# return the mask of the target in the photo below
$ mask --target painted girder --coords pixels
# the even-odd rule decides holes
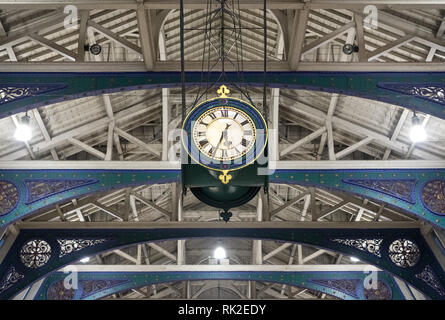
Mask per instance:
[[[420,164],[425,162],[374,161],[362,162],[341,161],[337,162],[321,161],[312,163],[304,162],[277,162],[277,169],[270,175],[270,182],[313,186],[357,195],[380,202],[414,215],[443,229],[445,228],[445,163],[436,161],[431,165],[427,166]],[[61,162],[27,162],[23,165],[19,162],[0,162],[0,226],[4,226],[30,215],[43,208],[89,194],[130,186],[177,182],[182,178],[179,164],[164,162],[126,162],[122,165],[117,162],[86,162],[86,164],[76,164]],[[20,169],[27,166],[40,169]],[[94,167],[100,167],[108,169],[94,169]],[[353,169],[341,169],[350,167]]]
[[[0,170],[0,225],[5,226],[30,214],[49,206],[75,198],[100,192],[132,186],[170,183],[180,181],[180,170],[174,169],[130,170],[54,170],[46,169],[44,170]]]
[[[200,271],[132,272],[78,272],[76,275],[78,282],[77,290],[64,287],[64,282],[67,277],[71,277],[74,269],[68,272],[57,272],[50,275],[42,284],[34,299],[39,300],[96,300],[119,292],[155,284],[177,281],[225,280],[246,281],[257,281],[279,283],[318,291],[345,300],[365,300],[369,299],[400,300],[405,299],[398,286],[391,275],[382,271],[373,271],[377,287],[365,289],[365,283],[371,285],[370,272],[350,271],[337,271],[333,272],[315,271],[298,272],[270,271],[210,271],[204,272]]]
[[[417,224],[401,223],[386,224],[379,226],[373,223],[346,223],[337,225],[326,223],[264,223],[248,226],[242,223],[205,223],[201,224],[191,223],[150,224],[144,223],[110,223],[106,224],[88,223],[55,223],[49,224],[30,223],[23,226],[0,266],[0,299],[10,298],[34,282],[61,268],[85,257],[118,248],[146,242],[181,239],[202,238],[236,238],[261,239],[305,244],[357,257],[361,260],[388,272],[406,281],[432,299],[445,299],[445,273],[420,231]]]
[[[398,105],[445,119],[445,72],[267,72],[267,82],[269,87],[323,91],[360,97]],[[54,103],[83,97],[115,92],[165,87],[180,87],[180,72],[133,72],[97,73],[85,72],[43,73],[5,72],[0,74],[0,118],[37,107]],[[243,73],[243,83],[253,86],[263,86],[262,80],[264,75],[260,72],[247,72]],[[186,81],[188,86],[193,86],[201,82],[201,72],[186,72]],[[236,73],[230,72],[226,74],[227,83],[233,82],[240,83]],[[214,72],[208,81],[216,81],[219,74]]]

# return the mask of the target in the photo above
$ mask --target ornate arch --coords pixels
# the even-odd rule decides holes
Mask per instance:
[[[78,289],[67,289],[63,283],[68,274],[61,272],[52,273],[42,284],[34,299],[39,300],[88,300],[99,299],[123,291],[166,282],[179,281],[221,280],[260,281],[290,285],[322,292],[346,300],[374,300],[378,299],[385,300],[404,300],[404,296],[391,276],[385,272],[379,270],[377,276],[378,280],[376,289],[365,289],[364,284],[367,274],[359,271],[327,272],[308,271],[304,272],[214,272],[197,272],[185,271],[183,272],[78,272]]]
[[[394,223],[378,226],[369,223],[357,224],[347,223],[334,225],[327,223],[263,223],[259,224],[231,223],[224,227],[217,223],[185,223],[149,224],[113,223],[95,227],[95,223],[53,223],[53,228],[39,228],[37,222],[23,227],[0,267],[0,274],[4,275],[0,282],[0,298],[9,298],[37,280],[44,277],[66,265],[71,264],[85,256],[144,242],[179,239],[220,237],[262,239],[306,244],[354,256],[364,261],[403,279],[422,292],[433,299],[445,299],[445,273],[420,232],[417,224],[405,223]],[[32,254],[40,264],[34,269],[25,263],[24,253],[30,252],[24,248],[33,248]],[[119,227],[119,235],[114,231]],[[43,252],[40,248],[46,248]]]

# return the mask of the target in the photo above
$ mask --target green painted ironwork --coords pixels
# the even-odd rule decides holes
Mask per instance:
[[[0,226],[5,226],[15,221],[44,208],[54,204],[87,195],[114,189],[124,188],[129,186],[133,186],[177,182],[180,180],[180,170],[139,170],[135,171],[129,170],[0,170],[0,182],[5,181],[15,186],[17,194],[2,194],[2,189],[0,189],[0,204],[4,202],[10,203],[13,197],[17,197],[17,203],[8,211],[0,211]],[[81,180],[90,182],[76,185],[75,182]],[[29,203],[30,198],[38,200]],[[4,207],[0,205],[0,210]],[[12,206],[6,206],[7,209]],[[51,190],[56,191],[51,193]]]
[[[440,180],[445,182],[445,169],[441,168],[433,169],[414,169],[386,169],[378,170],[374,169],[362,170],[297,170],[276,170],[270,177],[270,182],[311,186],[348,193],[356,194],[366,198],[374,199],[379,202],[415,215],[422,219],[426,220],[441,228],[445,228],[445,214],[431,211],[424,203],[423,198],[428,192],[425,188],[429,181]],[[444,195],[438,194],[437,202],[443,201]]]
[[[94,223],[90,228],[80,229],[22,229],[13,245],[0,266],[0,274],[4,275],[0,282],[0,299],[10,298],[35,281],[61,268],[85,257],[118,248],[145,242],[181,239],[202,238],[230,238],[261,239],[305,244],[357,257],[362,261],[376,266],[406,281],[432,299],[445,299],[445,273],[417,227],[376,229],[372,228],[361,229],[329,228],[293,228],[285,227],[281,228],[264,226],[260,228],[230,228],[230,223],[223,228],[195,228],[191,226],[186,228],[159,228],[153,227],[141,229],[121,228],[117,230],[94,228]],[[74,239],[95,240],[94,245],[85,246],[78,250],[71,250],[68,255],[61,246],[60,240]],[[416,256],[412,256],[409,252],[401,252],[394,248],[394,244],[399,242],[406,243],[405,239],[414,244],[416,249]],[[25,253],[31,257],[43,255],[37,267],[30,265],[26,259]],[[401,266],[397,264],[396,257],[413,260],[414,264],[407,266]],[[427,277],[425,270],[430,270],[431,277]]]
[[[268,72],[266,81],[270,87],[323,91],[355,96],[381,101],[413,109],[445,119],[445,103],[443,96],[445,85],[445,73],[441,72]],[[47,92],[36,92],[11,99],[5,100],[0,105],[0,117],[4,117],[18,112],[48,104],[94,95],[123,91],[165,87],[180,87],[180,72],[131,72],[101,73],[94,73],[0,73],[0,85],[3,89],[12,88],[26,89],[40,84],[45,89],[50,85],[63,87]],[[244,72],[244,80],[247,85],[262,87],[262,72]],[[186,72],[186,82],[189,87],[201,82],[201,72]],[[238,82],[237,73],[226,73],[226,81],[231,82]],[[210,75],[209,82],[217,81],[218,73]]]
[[[180,281],[223,280],[250,281],[258,281],[284,284],[318,291],[345,300],[366,300],[372,298],[399,300],[405,299],[393,277],[386,272],[376,271],[375,278],[384,283],[374,289],[365,290],[365,283],[371,285],[369,272],[348,271],[328,272],[269,272],[265,271],[257,272],[194,272],[190,271],[178,272],[77,272],[78,285],[76,290],[67,288],[62,284],[66,278],[71,276],[71,273],[56,272],[46,278],[35,297],[34,300],[96,300],[123,291],[155,284]]]

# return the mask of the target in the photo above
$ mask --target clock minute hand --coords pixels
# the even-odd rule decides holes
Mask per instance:
[[[232,125],[230,124],[226,124],[226,127],[221,134],[221,137],[215,149],[215,153],[217,149],[218,150],[221,143],[223,139],[226,139],[227,141],[227,129]]]
[[[218,150],[221,143],[224,137],[224,130],[221,134],[221,137],[215,149],[215,152]]]

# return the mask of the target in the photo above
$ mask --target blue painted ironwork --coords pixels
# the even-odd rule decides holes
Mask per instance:
[[[429,169],[414,169],[387,169],[379,170],[375,169],[361,170],[354,169],[342,170],[302,170],[296,169],[276,170],[270,177],[270,183],[296,184],[321,188],[355,194],[367,198],[373,199],[386,204],[391,207],[395,207],[415,215],[443,229],[445,228],[445,221],[444,214],[440,214],[444,205],[443,182],[445,178],[445,168]],[[407,187],[399,184],[403,181],[407,181]],[[433,181],[441,181],[441,184]]]
[[[105,242],[108,239],[80,239],[77,238],[73,239],[57,239],[57,241],[60,246],[60,250],[59,257],[62,257],[76,251],[78,251],[86,248],[92,246]]]
[[[445,110],[442,97],[445,84],[445,73],[441,72],[267,72],[266,81],[270,87],[322,91],[360,97],[389,103],[423,112],[444,119],[445,115]],[[104,73],[100,72],[88,73],[18,73],[0,73],[0,87],[26,87],[33,86],[44,87],[56,84],[65,86],[54,91],[37,95],[28,95],[21,98],[9,100],[1,105],[0,112],[0,118],[22,111],[54,103],[83,97],[123,91],[149,89],[163,87],[181,87],[181,72],[128,72]],[[238,75],[234,72],[227,72],[224,79],[228,82],[237,82],[241,85],[263,87],[263,72],[243,72],[244,83],[239,83]],[[187,86],[196,86],[201,80],[201,72],[186,72]],[[218,73],[210,73],[208,81],[219,85]]]
[[[393,292],[388,284],[383,281],[382,281],[380,277],[378,277],[377,284],[377,288],[373,288],[371,285],[369,288],[364,288],[364,293],[366,300],[391,300],[393,295]]]
[[[439,280],[436,274],[431,267],[431,266],[427,265],[421,273],[415,275],[415,277],[421,280],[436,291],[440,296],[445,298],[445,291],[444,287]]]
[[[378,87],[390,90],[395,92],[400,93],[407,95],[412,95],[428,101],[432,101],[441,104],[445,106],[445,84],[439,84],[437,85],[433,83],[413,84],[387,83],[381,82],[378,85]]]
[[[440,215],[445,215],[445,180],[433,180],[424,185],[422,192],[422,200],[424,205],[427,209],[433,213]]]
[[[414,276],[422,273],[427,265],[431,268],[437,281],[443,287],[445,283],[445,273],[417,227],[406,228],[368,229],[302,228],[272,228],[267,226],[260,228],[159,228],[153,227],[142,229],[120,228],[118,235],[114,229],[93,228],[94,224],[89,228],[81,229],[22,229],[0,267],[0,274],[6,274],[11,267],[26,277],[17,281],[14,285],[0,293],[0,299],[9,298],[40,278],[82,258],[117,248],[144,242],[178,239],[223,237],[234,238],[263,239],[306,244],[354,256],[361,260],[393,274],[406,281],[432,299],[445,299],[439,292],[423,279]],[[416,264],[403,268],[395,264],[390,257],[390,245],[400,239],[406,239],[416,244],[421,257]],[[51,248],[51,255],[48,260],[37,268],[29,268],[24,265],[20,257],[20,249],[31,241],[45,241]],[[62,256],[58,239],[73,239],[73,234],[80,239],[106,239],[108,240]],[[383,239],[379,246],[381,257],[373,253],[353,246],[348,246],[332,240],[341,239]]]
[[[80,187],[96,183],[98,183],[98,179],[26,179],[22,182],[24,182],[27,193],[25,204],[27,205],[38,201],[56,194],[74,189]]]
[[[8,181],[0,181],[0,216],[3,215],[7,214],[12,211],[15,208],[19,201],[18,197],[18,190],[16,186],[12,183]]]
[[[359,295],[360,285],[364,281],[361,279],[310,279],[309,281],[335,290],[343,293],[353,297],[356,299],[359,299]]]
[[[21,279],[23,279],[24,275],[16,271],[14,267],[10,267],[4,275],[0,283],[0,294],[11,287]]]
[[[380,248],[381,242],[382,244],[383,239],[364,239],[360,238],[356,239],[347,239],[341,238],[343,239],[332,239],[332,241],[356,248],[363,251],[368,252],[377,256],[377,257],[381,257]]]
[[[398,239],[393,241],[389,247],[389,256],[393,263],[402,268],[412,267],[416,265],[420,259],[421,253],[417,245],[413,241],[406,239]]]
[[[48,262],[51,257],[51,247],[45,240],[39,239],[32,239],[23,245],[20,251],[20,259],[24,266],[28,268],[40,268]]]
[[[4,104],[29,97],[33,97],[39,95],[47,94],[61,89],[66,87],[66,84],[52,84],[46,83],[44,84],[17,84],[12,85],[4,84],[0,84],[0,105]]]
[[[445,169],[441,168],[433,170],[418,169],[357,170],[276,170],[270,177],[270,183],[281,183],[311,186],[355,194],[366,198],[370,198],[413,214],[434,224],[441,228],[445,228],[444,203],[443,189],[445,178]],[[0,189],[0,226],[5,226],[50,205],[93,193],[131,186],[176,182],[180,181],[181,170],[34,170],[0,170],[0,188],[2,181],[4,187]],[[48,193],[43,197],[44,192],[51,189],[43,189],[42,198],[34,198],[34,203],[26,204],[28,191],[24,182],[30,179],[41,181],[47,180],[71,181],[98,181],[94,183],[81,185],[53,194]],[[415,182],[410,200],[401,198],[401,195],[406,195],[410,187],[403,192],[396,188],[392,190],[388,182],[393,178],[396,184],[407,179],[412,186]],[[373,186],[379,180],[383,180],[382,185],[389,185],[389,188],[373,188],[350,181],[365,180],[372,180]],[[65,186],[69,186],[71,182],[67,182]]]
[[[412,179],[342,179],[346,183],[351,184],[363,187],[386,194],[393,196],[400,199],[411,203],[415,203],[415,196],[414,191],[416,180]]]
[[[180,182],[180,170],[58,170],[0,170],[0,226],[2,227],[48,206],[90,194],[132,186]]]
[[[404,298],[399,288],[389,273],[380,271],[376,274],[379,281],[378,290],[371,291],[364,287],[365,280],[368,274],[363,272],[268,272],[194,272],[190,271],[174,272],[78,272],[78,290],[65,288],[63,282],[67,275],[66,273],[58,272],[52,274],[43,282],[34,300],[89,300],[98,299],[127,290],[160,283],[178,281],[221,280],[256,281],[280,283],[318,291],[346,300],[356,300],[384,298],[388,299],[403,300]],[[347,290],[351,286],[344,282],[352,284],[353,290]],[[98,288],[93,293],[92,287]],[[375,293],[382,290],[380,295]],[[386,291],[382,291],[383,285]]]

